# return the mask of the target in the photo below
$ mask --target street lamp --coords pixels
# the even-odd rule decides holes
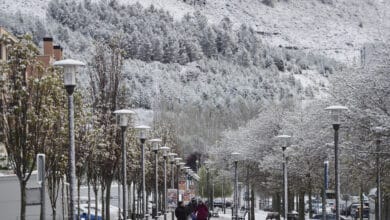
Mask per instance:
[[[237,167],[240,154],[241,153],[235,152],[231,153],[231,154],[234,164],[234,173],[235,177],[234,184],[234,219],[237,220],[238,220],[238,180]]]
[[[287,162],[286,158],[285,153],[286,148],[290,145],[290,140],[291,136],[287,135],[277,135],[279,136],[275,136],[280,140],[281,140],[281,144],[283,153],[283,168],[284,182],[283,180],[284,186],[284,219],[287,219],[288,207],[288,186],[287,167]]]
[[[210,193],[209,180],[210,176],[209,178],[209,173],[210,163],[212,163],[208,160],[204,162],[204,163],[206,170],[206,190],[208,203],[208,207],[209,209],[211,208],[210,205]]]
[[[148,141],[152,143],[152,149],[155,154],[155,195],[154,195],[155,211],[156,211],[154,217],[157,220],[158,218],[158,181],[158,156],[159,144],[161,143],[161,139],[157,138],[158,139],[152,139]]]
[[[330,106],[324,109],[330,111],[331,115],[331,118],[334,131],[334,139],[335,159],[335,183],[336,209],[336,220],[340,220],[340,207],[339,203],[340,191],[339,177],[339,173],[338,166],[339,168],[338,153],[338,142],[339,130],[341,122],[341,114],[344,110],[348,110],[348,108],[344,106],[339,106],[335,105],[337,106]]]
[[[382,219],[381,217],[382,213],[381,212],[382,208],[381,188],[381,184],[380,165],[380,157],[379,159],[380,150],[381,136],[384,130],[384,128],[382,127],[375,127],[372,129],[376,137],[376,163],[377,181],[376,179],[377,185],[376,197],[375,206],[375,218],[376,220],[380,220]]]
[[[127,162],[126,161],[127,157],[126,148],[126,143],[125,132],[127,128],[129,122],[129,120],[131,124],[131,115],[136,113],[135,112],[127,109],[120,109],[122,110],[118,110],[114,111],[114,115],[115,113],[119,118],[119,119],[118,123],[121,128],[121,132],[122,146],[121,145],[122,151],[122,182],[123,188],[122,186],[123,192],[123,218],[127,220],[127,198],[126,200],[127,192],[127,175],[126,166]]]
[[[164,203],[163,208],[164,216],[164,220],[167,220],[166,212],[167,208],[167,182],[166,165],[168,155],[168,151],[170,148],[166,146],[164,146],[159,149],[163,152],[164,166]]]
[[[175,156],[177,156],[177,154],[172,152],[170,153],[168,153],[169,161],[170,159],[171,169],[171,189],[174,189],[174,168],[175,160]],[[172,220],[174,220],[174,210],[172,210],[171,214]]]
[[[180,161],[183,159],[179,157],[177,157],[175,158],[176,168],[176,181],[177,197],[177,202],[176,200],[177,204],[176,202],[177,205],[179,201],[179,189],[178,184],[179,186],[178,180],[179,182],[180,166]]]
[[[68,96],[68,109],[69,131],[69,143],[70,145],[68,155],[69,159],[68,160],[68,170],[70,179],[69,180],[69,191],[70,195],[69,208],[69,215],[68,220],[76,220],[75,211],[75,167],[75,148],[74,125],[74,110],[73,95],[74,89],[76,85],[76,77],[75,77],[78,67],[86,65],[80,61],[68,59],[57,61],[52,65],[56,66],[63,67],[64,77],[64,83]]]
[[[186,163],[184,162],[178,162],[177,165],[178,165],[177,168],[177,189],[178,201],[181,201],[183,201],[183,197],[182,196],[181,200],[180,199],[179,181],[179,178],[181,174],[181,169],[183,169],[183,168]]]
[[[146,140],[147,132],[150,128],[149,126],[144,125],[140,125],[135,127],[138,131],[139,133],[139,137],[141,145],[141,161],[142,183],[141,187],[142,195],[142,217],[146,219],[148,219],[147,206],[146,195],[146,191],[145,182],[146,184],[145,177],[145,155],[144,144]]]

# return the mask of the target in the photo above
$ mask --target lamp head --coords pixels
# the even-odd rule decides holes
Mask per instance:
[[[120,127],[127,127],[129,123],[129,120],[131,123],[131,115],[136,113],[134,111],[126,109],[120,109],[122,110],[118,110],[114,111],[114,115],[115,114],[119,117],[119,121],[118,123]]]
[[[182,170],[183,168],[186,163],[184,162],[179,162],[178,165],[179,165]]]
[[[238,152],[232,152],[231,155],[234,162],[238,162],[239,158],[239,156],[242,154]]]
[[[177,154],[172,152],[169,152],[171,153],[167,153],[169,154],[167,155],[171,161],[171,162],[175,161],[175,156],[177,156]]]
[[[142,141],[146,140],[146,135],[147,137],[148,130],[150,130],[150,127],[145,125],[139,125],[134,127],[138,130],[140,140],[144,140]]]
[[[53,65],[55,66],[62,67],[63,67],[64,73],[64,83],[66,87],[69,86],[76,86],[76,79],[75,74],[76,76],[77,68],[80,66],[84,66],[86,65],[82,62],[77,60],[69,59],[64,59],[66,60],[55,61]]]
[[[162,146],[161,148],[160,146],[160,150],[163,152],[163,156],[166,157],[168,156],[168,152],[170,149],[170,148],[166,146]]]
[[[330,111],[332,124],[336,125],[340,125],[341,123],[341,115],[343,111],[348,110],[348,108],[344,106],[338,105],[333,105],[335,106],[330,106],[324,109]]]
[[[372,130],[374,133],[374,134],[379,136],[382,135],[382,134],[385,130],[385,128],[380,126],[376,126],[378,127],[373,127]]]
[[[283,151],[284,150],[288,147],[289,147],[291,143],[290,144],[291,137],[292,136],[288,135],[282,134],[284,135],[279,135],[275,137],[279,140],[280,140]]]
[[[152,150],[156,152],[157,151],[159,150],[159,144],[163,141],[159,138],[154,138],[156,139],[152,139],[148,141],[152,143]]]

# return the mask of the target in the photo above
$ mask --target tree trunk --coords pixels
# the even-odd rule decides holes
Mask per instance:
[[[309,179],[309,186],[308,190],[309,204],[309,218],[313,218],[312,203],[312,194],[311,183],[311,179]]]
[[[288,213],[290,213],[293,209],[294,211],[294,193],[292,193],[289,189],[288,194]]]
[[[132,203],[133,207],[132,206],[133,214],[135,210],[136,209],[135,202],[135,198],[136,186],[135,185],[137,184],[133,184],[133,205]],[[135,220],[136,219],[136,215],[134,214],[132,215],[132,219]],[[138,202],[139,203],[140,203],[139,199]]]
[[[26,181],[22,180],[19,180],[20,188],[21,197],[20,206],[21,204],[20,209],[20,220],[26,220],[26,215],[25,217],[26,211]]]
[[[251,193],[250,202],[251,200],[250,213],[251,213],[250,216],[251,217],[250,220],[255,220],[255,196],[253,188],[253,185],[251,189]]]
[[[106,205],[105,203],[106,207],[106,220],[110,220],[110,202],[111,190],[111,186],[112,180],[110,179],[109,178],[106,182]]]
[[[65,220],[65,209],[66,211],[64,196],[65,198],[65,192],[64,188],[65,188],[64,180],[63,178],[61,179],[62,185],[61,189],[62,193],[62,217],[63,215],[62,219]]]
[[[98,207],[97,209],[98,205],[98,197],[99,199],[98,194],[98,188],[96,184],[93,185],[93,190],[95,197],[95,213],[94,211],[95,216],[98,216]]]
[[[77,184],[77,196],[78,194],[77,203],[77,208],[78,206],[77,215],[79,219],[80,217],[80,190],[81,182],[79,177]]]
[[[278,193],[276,193],[273,197],[272,204],[273,202],[273,210],[281,214],[281,199],[279,191]]]
[[[305,219],[304,200],[305,193],[304,191],[300,191],[299,194],[299,202],[298,206],[299,220],[303,220]]]
[[[390,195],[388,194],[384,196],[384,201],[382,211],[382,219],[390,219]]]
[[[363,203],[363,187],[361,184],[360,189],[360,201],[359,216],[360,220],[363,220],[363,206],[364,208]]]
[[[105,196],[104,198],[105,187],[101,186],[101,203],[102,201],[101,208],[102,220],[106,219],[105,218],[105,198],[104,200]]]

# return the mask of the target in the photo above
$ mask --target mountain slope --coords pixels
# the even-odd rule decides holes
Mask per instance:
[[[360,63],[360,51],[364,44],[381,41],[389,39],[390,33],[390,2],[381,0],[366,1],[362,0],[334,0],[332,4],[324,4],[317,0],[306,0],[284,1],[277,2],[273,8],[262,4],[260,0],[208,0],[205,6],[194,6],[179,0],[116,0],[124,4],[133,4],[138,2],[146,8],[152,4],[156,7],[169,11],[174,18],[179,20],[187,13],[191,13],[197,10],[206,15],[211,23],[219,23],[223,17],[230,17],[236,28],[241,24],[246,24],[254,28],[260,34],[263,41],[275,46],[282,46],[301,49],[307,52],[312,52],[328,56],[349,64],[355,65]],[[23,0],[0,0],[0,9],[7,12],[18,11],[42,17],[46,15],[48,0],[27,1]]]

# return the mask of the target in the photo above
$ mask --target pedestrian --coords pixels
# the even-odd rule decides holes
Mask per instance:
[[[203,202],[203,201],[200,200],[196,210],[197,213],[196,220],[207,220],[209,215],[209,211],[207,207]]]
[[[178,220],[188,220],[188,213],[189,215],[188,210],[184,205],[183,201],[179,201],[178,204],[177,208],[175,210],[175,215],[177,219]]]

